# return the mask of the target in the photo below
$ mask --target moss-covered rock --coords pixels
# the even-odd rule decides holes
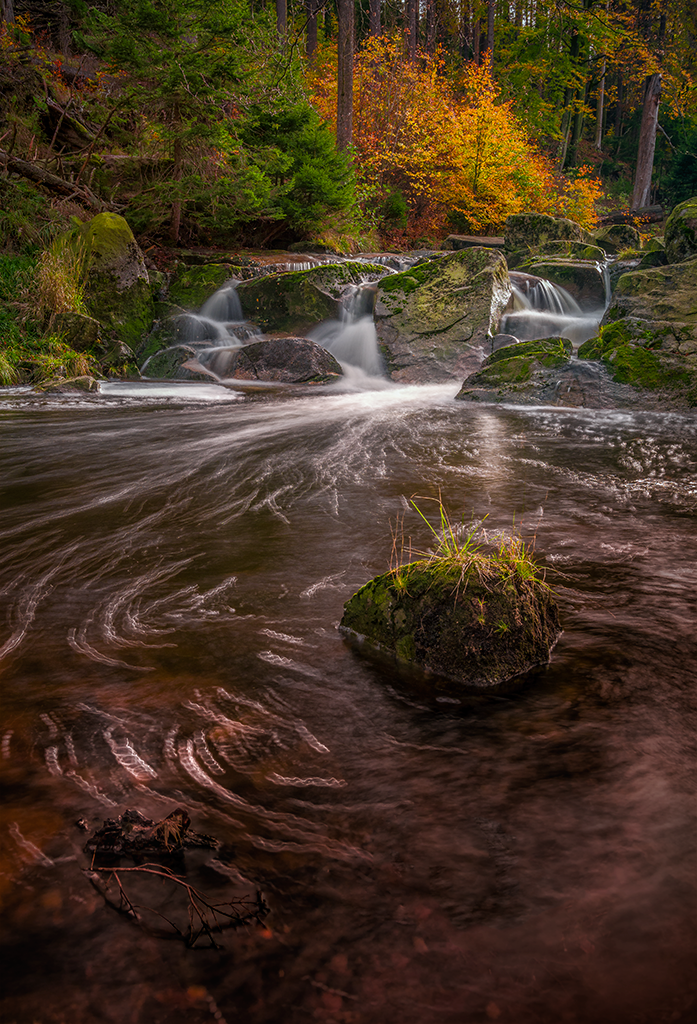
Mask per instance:
[[[482,572],[481,564],[467,568],[456,562],[450,564],[438,559],[413,563],[377,577],[365,585],[346,604],[340,627],[345,634],[409,665],[470,688],[492,687],[549,660],[550,652],[560,633],[558,610],[550,590],[538,579],[522,575],[515,571]]]
[[[499,348],[488,357],[480,369],[466,379],[456,399],[472,401],[513,402],[528,404],[546,404],[551,396],[546,394],[551,379],[556,380],[560,369],[566,366],[572,356],[572,343],[567,339],[559,337],[512,344]]]
[[[169,301],[185,310],[197,311],[212,294],[230,280],[236,276],[237,267],[226,263],[209,263],[201,266],[188,266],[181,263],[173,274],[168,286],[167,295]]]
[[[148,274],[142,253],[125,218],[112,213],[101,213],[81,227],[80,234],[89,256],[87,280],[85,290],[85,303],[88,313],[102,324],[105,329],[133,349],[137,348],[143,338],[151,329],[154,318],[154,307]]]
[[[470,248],[452,253],[383,279],[378,286],[375,310],[376,331],[383,359],[392,378],[403,383],[421,383],[459,379],[481,363],[483,349],[497,329],[500,318],[510,297],[511,289],[505,258],[500,251],[482,248]]]
[[[152,379],[162,380],[166,379],[196,381],[216,381],[218,377],[208,371],[198,363],[196,350],[189,346],[183,345],[175,345],[157,352],[142,367],[143,376]]]
[[[69,311],[56,314],[54,320],[54,326],[56,331],[71,348],[78,352],[92,351],[95,346],[99,344],[103,331],[102,326],[98,320],[85,314]]]
[[[612,256],[628,249],[641,249],[641,241],[639,233],[633,226],[626,224],[615,224],[593,231],[594,242]]]
[[[347,287],[377,280],[386,274],[384,266],[349,261],[339,264],[329,264],[295,272],[289,272],[242,282],[237,289],[245,316],[266,331],[286,331],[301,335],[323,320],[339,318],[341,308],[341,298]]]
[[[585,261],[604,262],[606,258],[606,252],[600,246],[572,240],[557,240],[539,245],[535,251],[541,256],[556,256]]]
[[[615,381],[651,391],[666,391],[666,402],[670,405],[670,396],[689,405],[697,404],[697,343],[691,352],[680,352],[680,342],[671,323],[654,321],[649,323],[631,317],[601,326],[599,335],[580,346],[579,359],[602,360]]]
[[[589,244],[593,242],[592,236],[576,222],[566,218],[557,218],[537,213],[524,213],[510,216],[506,219],[505,232],[505,244],[507,250],[515,251],[538,250],[540,246],[553,241],[564,240],[583,242]]]
[[[666,255],[670,263],[676,263],[690,258],[697,255],[697,197],[693,197],[675,207],[667,220],[664,239]]]

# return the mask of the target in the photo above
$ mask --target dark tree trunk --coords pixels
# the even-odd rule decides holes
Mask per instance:
[[[287,30],[287,0],[275,0],[276,4],[276,14],[277,30],[280,37],[285,38]]]
[[[580,141],[582,133],[584,120],[584,111],[587,86],[583,93],[577,92],[575,96],[576,106],[572,119],[570,141],[566,162],[567,166],[575,167],[577,163],[578,151],[578,145]]]
[[[372,38],[381,35],[382,30],[381,21],[381,0],[370,0],[369,5],[369,33]]]
[[[352,142],[353,84],[354,22],[354,0],[338,0],[338,78],[337,101],[337,148],[344,149]]]
[[[662,78],[660,74],[655,74],[648,77],[645,83],[644,100],[633,194],[632,201],[632,210],[650,206],[651,185],[661,90]]]
[[[306,54],[309,61],[313,62],[317,44],[318,35],[317,12],[317,0],[306,0],[307,27],[306,28]]]
[[[410,60],[414,61],[416,57],[417,42],[419,23],[419,0],[407,0],[407,11],[408,51]]]
[[[495,15],[495,8],[496,0],[487,0],[487,29],[486,50],[487,50],[489,66],[493,68],[494,33]]]
[[[2,0],[1,7],[3,21],[9,24],[13,24],[15,21],[14,0]]]
[[[172,243],[176,245],[179,240],[182,211],[182,202],[180,197],[176,197],[172,205],[169,232],[169,236]],[[174,140],[173,151],[173,165],[172,178],[174,182],[179,182],[182,177],[182,148],[181,139],[178,135]],[[179,111],[177,107],[175,115],[177,122],[179,119]]]

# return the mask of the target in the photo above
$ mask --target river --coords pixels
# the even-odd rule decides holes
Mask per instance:
[[[166,1024],[331,1022],[335,1024],[626,1024],[695,1021],[695,686],[697,599],[697,420],[694,415],[468,405],[454,400],[457,386],[400,387],[375,381],[368,387],[240,392],[212,385],[107,384],[99,396],[37,396],[21,390],[0,391],[1,468],[0,673],[2,678],[0,864],[2,927],[0,1018],[8,1024]],[[564,631],[548,665],[529,673],[512,692],[438,700],[387,662],[371,661],[347,645],[337,630],[344,603],[366,580],[389,567],[394,536],[417,549],[429,545],[428,529],[408,503],[413,496],[427,512],[438,493],[454,515],[481,520],[489,535],[517,528],[532,544],[558,594]],[[140,924],[108,906],[95,886],[85,836],[129,808],[158,821],[181,805],[197,830],[220,840],[219,849],[187,853],[187,877],[217,902],[261,893],[269,914],[188,950],[164,919],[142,909]],[[186,892],[164,879],[121,876],[131,899],[177,922],[186,912]]]

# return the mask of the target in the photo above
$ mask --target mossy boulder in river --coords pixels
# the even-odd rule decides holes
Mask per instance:
[[[502,562],[477,555],[468,560],[424,559],[376,577],[359,590],[346,605],[340,628],[347,636],[409,665],[470,688],[490,688],[549,660],[550,653],[561,632],[558,611],[553,595],[525,558],[516,566],[515,558]]]
[[[667,259],[671,263],[676,263],[697,255],[697,196],[676,206],[667,220],[664,240]]]
[[[593,232],[594,242],[610,255],[615,255],[622,251],[629,249],[640,249],[641,241],[639,233],[633,226],[626,224],[616,224],[604,227]]]
[[[461,379],[481,363],[484,346],[488,346],[511,294],[511,286],[505,259],[501,252],[484,248],[468,248],[413,267],[407,271],[384,278],[378,286],[375,310],[375,322],[379,346],[389,373],[394,380],[404,383],[423,383]]]
[[[117,214],[101,212],[80,228],[79,233],[89,257],[87,280],[85,290],[85,304],[89,315],[97,320],[121,342],[135,350],[151,328],[154,320],[154,306],[148,274],[142,253],[126,220]]]
[[[325,319],[336,319],[340,316],[342,295],[353,286],[375,281],[386,274],[386,268],[379,265],[363,264],[353,260],[340,264],[329,264],[300,271],[267,276],[243,282],[238,287],[238,294],[245,316],[265,331],[283,331],[304,334],[312,327]]]
[[[227,263],[210,263],[199,266],[192,266],[181,264],[174,272],[168,286],[167,295],[170,302],[186,310],[198,310],[209,297],[230,280],[236,276],[236,272],[239,268]]]
[[[632,317],[600,327],[599,335],[583,344],[579,350],[579,358],[587,360],[600,360],[605,365],[614,381],[652,392],[661,391],[663,406],[672,408],[675,404],[693,406],[697,404],[697,360],[681,358],[679,352],[680,344],[670,323],[653,322],[649,325]]]
[[[568,363],[572,354],[572,342],[567,339],[559,337],[512,344],[499,348],[488,357],[480,369],[466,379],[456,399],[474,401],[504,402],[545,403],[551,398],[545,393],[551,377],[556,377],[557,371]]]
[[[602,360],[616,380],[639,387],[661,392],[666,408],[697,405],[697,257],[681,263],[626,273],[619,278],[611,303],[602,320],[599,336],[586,342],[579,350],[579,357]]]
[[[555,241],[565,241],[589,243],[593,242],[592,236],[575,221],[565,218],[558,218],[538,213],[522,213],[510,216],[506,219],[505,230],[505,246],[509,259],[509,266],[517,268],[521,260],[525,259],[533,252],[538,252],[542,246]]]

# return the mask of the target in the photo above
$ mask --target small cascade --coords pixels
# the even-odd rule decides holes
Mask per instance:
[[[502,317],[499,329],[501,333],[511,335],[523,342],[551,337],[567,337],[577,347],[597,333],[600,320],[609,300],[609,279],[605,275],[606,289],[606,302],[604,308],[584,311],[566,289],[533,275],[512,271],[510,275],[512,287],[512,298],[509,309]]]
[[[189,314],[189,319],[197,325],[198,330],[206,330],[205,336],[189,340],[197,352],[197,359],[202,367],[221,379],[229,376],[229,370],[240,347],[261,336],[259,329],[244,318],[236,281],[230,281],[219,289],[205,301],[198,314]]]
[[[380,375],[383,371],[382,360],[378,348],[376,331],[373,316],[377,286],[376,282],[348,286],[342,298],[341,319],[325,321],[308,333],[308,337],[329,351],[342,365],[357,368],[370,376]]]
[[[219,289],[205,301],[200,311],[200,316],[215,321],[228,321],[239,322],[244,320],[241,303],[237,292],[236,283],[230,282]]]

